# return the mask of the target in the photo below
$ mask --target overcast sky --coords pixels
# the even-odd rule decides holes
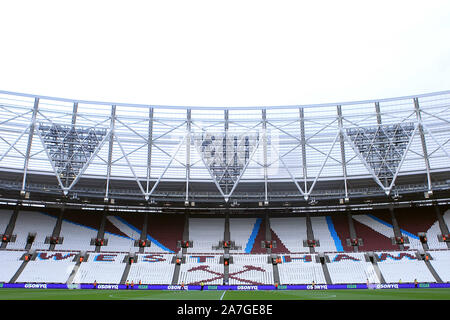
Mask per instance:
[[[0,1],[0,90],[4,90],[77,99],[124,102],[158,105],[209,106],[256,106],[310,104],[395,97],[450,89],[450,1],[320,1],[212,0],[112,1],[85,0],[69,1],[15,1]]]

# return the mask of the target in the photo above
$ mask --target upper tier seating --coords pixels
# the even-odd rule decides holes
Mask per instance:
[[[118,217],[112,216],[107,216],[106,218],[109,223],[105,223],[105,233],[104,238],[108,239],[107,245],[101,247],[101,251],[133,252],[138,252],[140,247],[134,246],[135,240],[138,240],[140,237],[140,232],[126,223],[126,221]],[[110,226],[114,226],[121,234],[116,234],[119,232],[113,232],[114,230],[108,231],[113,228]]]
[[[45,239],[52,234],[54,228],[57,220],[55,217],[42,213],[34,211],[19,211],[12,234],[16,234],[16,241],[8,243],[7,249],[25,249],[29,233],[36,233],[35,239],[31,247],[33,249],[48,249],[50,244],[45,244]]]
[[[434,207],[411,207],[409,208],[399,208],[395,210],[395,216],[400,229],[401,229],[402,235],[408,237],[409,243],[405,243],[405,249],[419,249],[423,248],[418,235],[421,232],[425,232],[427,235],[429,248],[435,247],[435,246],[443,248],[437,241],[437,234],[441,233],[439,229],[439,224]]]
[[[90,244],[92,239],[97,237],[98,230],[93,229],[67,220],[63,220],[61,227],[60,236],[64,238],[63,243],[55,245],[55,250],[67,250],[90,251],[95,251],[96,246]]]
[[[450,210],[448,210],[443,213],[443,219],[448,229],[450,229]]]
[[[319,239],[320,245],[315,247],[315,252],[334,252],[343,251],[342,248],[337,249],[336,242],[338,242],[341,246],[341,241],[335,233],[336,240],[331,233],[330,228],[332,225],[328,225],[327,218],[323,216],[318,217],[312,217],[310,218],[313,231],[315,239]],[[332,223],[330,219],[330,224]]]
[[[271,228],[276,234],[280,240],[284,245],[291,253],[300,252],[309,252],[309,248],[303,246],[303,241],[307,239],[307,235],[306,218],[302,217],[296,217],[294,218],[270,218],[270,224]]]
[[[247,253],[249,253],[253,247],[253,244],[257,234],[252,234],[255,224],[257,220],[256,218],[229,218],[230,230],[230,240],[235,241],[235,246],[240,247],[240,249],[235,249],[230,252],[239,253],[245,253],[248,248]]]
[[[2,210],[4,209],[0,210],[0,234],[4,234],[11,218],[13,211],[11,210]]]
[[[184,230],[185,220],[184,215],[176,214],[161,214],[159,215],[148,215],[147,238],[152,241],[151,247],[145,248],[145,252],[164,252],[175,253],[181,250],[177,245],[177,242],[182,239]]]
[[[360,250],[364,251],[381,250],[398,250],[398,246],[393,244],[391,238],[394,237],[394,232],[393,228],[385,223],[380,222],[380,219],[373,215],[360,214],[356,215],[352,215],[357,236],[363,239],[363,246],[360,247]]]
[[[193,247],[189,247],[186,252],[193,253],[210,253],[217,252],[215,253],[223,252],[223,250],[217,250],[213,249],[213,246],[218,246],[220,242],[224,240],[225,219],[221,218],[189,218],[189,239],[193,241]]]
[[[434,249],[447,249],[447,243],[439,241],[439,240],[438,236],[442,234],[438,221],[436,221],[430,228],[426,233],[427,238],[427,242],[429,249],[433,250]]]

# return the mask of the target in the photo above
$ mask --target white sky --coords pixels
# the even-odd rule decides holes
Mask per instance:
[[[77,99],[168,105],[253,106],[309,104],[395,97],[450,89],[450,1],[316,1],[216,0],[108,1],[15,0],[0,2],[0,90],[4,90]]]

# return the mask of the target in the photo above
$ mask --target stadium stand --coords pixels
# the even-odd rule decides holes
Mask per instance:
[[[101,214],[97,214],[82,212],[78,214],[76,212],[66,211],[64,214],[60,232],[60,237],[63,237],[63,242],[55,245],[55,250],[67,250],[90,251],[95,251],[95,245],[91,245],[91,239],[97,238],[99,228],[101,224],[102,216]]]
[[[321,217],[311,217],[311,223],[313,232],[316,239],[320,239],[320,246],[315,247],[315,252],[338,252],[343,251],[342,240],[338,236],[335,230],[332,220],[328,217],[323,216]]]
[[[101,251],[107,251],[130,252],[135,252],[139,251],[139,247],[135,246],[135,240],[139,240],[140,234],[137,229],[131,226],[124,220],[119,217],[113,216],[107,216],[105,226],[105,233],[104,237],[109,240],[108,241],[107,245],[101,248]]]
[[[391,237],[394,237],[394,232],[392,228],[380,222],[379,219],[372,215],[360,214],[353,215],[355,229],[358,237],[363,239],[364,245],[361,249],[365,251],[378,250],[398,250],[398,246],[393,244],[392,243]]]
[[[439,226],[439,222],[437,220],[428,230],[426,233],[427,237],[427,241],[429,249],[446,249],[448,248],[446,243],[444,242],[439,241],[439,237],[438,236],[442,234],[442,233]]]
[[[119,284],[126,265],[123,261],[126,256],[126,253],[108,253],[104,252],[102,253],[90,253],[87,261],[82,262],[72,282],[75,283],[94,283],[95,280],[98,283]]]
[[[280,278],[280,284],[305,284],[309,285],[313,282],[316,284],[326,284],[326,281],[321,263],[316,263],[316,254],[305,254],[301,255],[295,254],[289,255],[282,255],[282,263],[278,265],[279,274]]]
[[[341,244],[344,251],[347,252],[353,252],[354,250],[352,246],[351,245],[347,245],[347,239],[351,239],[348,220],[347,214],[336,214],[338,215],[333,215],[327,216],[327,219],[331,219],[333,223],[334,228],[338,238],[341,240]]]
[[[408,239],[408,241],[405,245],[405,249],[420,249],[423,247],[418,235],[421,232],[430,233],[430,229],[437,220],[436,216],[434,212],[428,208],[400,208],[395,210],[395,218],[399,226],[401,233],[403,237]]]
[[[378,261],[377,262],[379,268],[387,284],[390,283],[408,282],[413,283],[415,279],[420,282],[436,282],[436,280],[430,272],[424,262],[417,259],[414,251],[406,252],[402,251],[396,252],[376,252]]]
[[[289,284],[380,283],[449,281],[450,241],[450,204],[449,153],[450,91],[389,99],[303,107],[299,105],[231,108],[131,105],[55,98],[0,91],[0,268],[0,281],[23,282],[92,283],[122,284],[126,281],[148,284],[222,284],[224,280],[231,284]],[[235,246],[223,248],[223,240],[231,240]]]
[[[88,244],[92,238],[96,238],[98,230],[91,227],[92,223],[81,224],[64,220],[61,226],[61,234],[64,238],[63,244],[57,244],[55,250],[48,250],[48,244],[43,244],[45,237],[51,234],[57,218],[38,211],[20,211],[16,222],[14,231],[19,241],[8,243],[8,248],[0,250],[1,275],[0,281],[8,282],[17,272],[15,282],[26,282],[65,283],[74,270],[72,283],[91,283],[95,280],[99,283],[117,284],[124,280],[122,276],[127,275],[126,280],[146,284],[172,284],[176,265],[174,252],[161,243],[169,243],[167,239],[150,237],[156,244],[152,243],[151,252],[138,253],[139,248],[134,246],[134,241],[141,236],[142,224],[133,225],[129,216],[106,216],[105,235],[109,244],[101,248],[101,252],[95,252],[96,247]],[[232,259],[226,272],[222,258],[223,250],[214,249],[224,237],[224,218],[189,218],[189,238],[194,241],[194,247],[186,250],[176,283],[197,284],[201,282],[212,285],[222,284],[226,277],[231,285],[274,284],[274,268],[264,247],[258,255],[255,249],[262,246],[257,240],[266,238],[264,219],[254,218],[230,218],[230,239],[242,248],[230,251]],[[325,252],[325,265],[330,277],[330,284],[351,283],[380,283],[372,262],[366,259],[367,245],[360,247],[360,252],[346,252],[339,250],[338,241],[343,244],[342,235],[346,236],[345,231],[345,221],[330,224],[331,216],[315,216],[310,219],[314,237],[320,241],[320,252]],[[307,253],[300,240],[306,237],[306,220],[300,217],[290,218],[270,218],[273,235],[280,236],[280,247],[285,249],[277,266],[280,284],[327,284],[326,275],[317,254]],[[418,244],[414,244],[402,250],[375,250],[377,267],[386,283],[413,282],[415,278],[420,282],[437,282],[425,262],[418,259],[418,249],[422,250]],[[426,228],[431,257],[430,263],[443,282],[450,281],[448,250],[445,243],[438,241],[437,235],[441,233],[438,223],[434,218],[426,221],[417,216],[413,223],[405,223],[401,213],[398,220],[403,234],[419,242],[411,236]],[[390,234],[389,222],[381,223],[379,215],[354,215],[353,219],[361,231],[363,225],[385,240]],[[24,253],[26,236],[30,232],[36,232],[36,257],[24,265],[21,259]],[[163,229],[155,234],[170,237],[182,237],[180,218],[176,232],[171,232],[168,224],[158,224]],[[76,269],[74,258],[81,251],[87,251],[89,258]],[[128,274],[124,273],[127,264],[124,260],[127,254],[137,252],[135,262],[130,265]],[[358,233],[366,242],[368,233]],[[303,250],[303,253],[290,253],[292,250]],[[373,247],[377,247],[377,239],[372,240]],[[11,218],[11,210],[4,215]],[[21,265],[23,270],[17,273]]]
[[[4,234],[4,232],[5,232],[10,220],[13,213],[12,210],[0,210],[0,234]]]
[[[213,249],[214,246],[218,246],[219,242],[223,241],[224,237],[225,221],[223,218],[189,218],[189,237],[193,242],[193,247],[186,248],[188,253],[204,253],[223,252],[223,248],[222,250]]]
[[[220,256],[216,255],[188,254],[186,257],[186,262],[181,265],[179,278],[178,280],[178,284],[199,284],[202,282],[209,285],[219,285],[223,284],[224,280],[224,265],[220,263]]]
[[[9,282],[23,263],[20,259],[26,251],[12,251],[0,250],[0,282]]]
[[[251,249],[250,253],[253,254],[262,254],[267,253],[267,251],[261,244],[261,242],[266,240],[266,223],[265,219],[261,219],[258,230],[255,229],[254,231],[257,232],[253,246]],[[275,239],[273,230],[269,230],[272,234],[272,240],[278,240],[277,243],[277,248],[272,252],[275,252],[275,250],[280,248],[281,245],[284,249],[284,247],[278,237]],[[288,252],[286,248],[284,252]]]
[[[297,217],[293,218],[270,218],[270,224],[271,228],[276,234],[285,247],[292,253],[309,252],[308,248],[303,246],[303,241],[307,239],[306,218],[302,217]]]
[[[376,275],[372,262],[365,261],[365,257],[364,253],[348,253],[344,254],[327,254],[330,262],[326,264],[333,284],[356,283],[361,283],[365,284],[368,280],[371,283],[381,283]]]
[[[68,250],[91,251],[95,251],[95,245],[91,245],[91,239],[96,238],[98,230],[92,229],[88,227],[74,223],[74,222],[63,220],[61,227],[61,232],[60,234],[63,239],[63,243],[58,244],[54,245],[56,250]]]
[[[230,240],[235,242],[236,249],[232,249],[231,252],[236,253],[250,253],[255,243],[255,240],[261,223],[261,219],[251,218],[230,218]]]
[[[268,255],[260,254],[262,255],[253,255],[239,254],[237,255],[233,255],[233,262],[229,266],[229,284],[231,285],[250,284],[254,285],[261,284],[274,284],[273,270],[273,266],[268,263]]]
[[[51,235],[57,219],[54,217],[40,212],[32,211],[20,211],[19,213],[12,233],[16,235],[16,241],[8,243],[7,249],[25,249],[29,233],[36,233],[36,236],[31,248],[36,249],[48,249],[50,245],[45,243],[45,238]]]
[[[431,255],[432,259],[430,262],[434,269],[436,271],[443,282],[450,282],[450,252],[446,250],[447,251],[439,251],[435,250],[437,251],[429,251],[430,255]]]
[[[37,252],[37,256],[35,260],[28,262],[26,266],[17,279],[16,282],[40,283],[66,283],[74,267],[76,262],[73,261],[77,253],[73,252]]]
[[[145,249],[145,252],[163,252],[176,253],[181,249],[177,247],[177,241],[182,240],[184,227],[185,223],[185,219],[183,215],[172,214],[170,215],[148,215],[147,235],[147,239],[152,241],[151,247]]]
[[[132,264],[126,280],[130,282],[146,284],[164,284],[169,285],[172,281],[175,265],[172,261],[174,254],[138,254],[136,262]]]
[[[447,210],[443,215],[443,219],[447,227],[448,229],[450,225],[450,210]]]

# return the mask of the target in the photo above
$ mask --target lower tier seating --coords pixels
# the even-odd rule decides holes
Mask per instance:
[[[73,280],[73,283],[92,283],[95,281],[98,283],[119,283],[123,274],[126,265],[123,261],[126,255],[125,253],[119,254],[95,253],[89,255],[88,261],[81,263],[79,268]]]
[[[137,262],[132,264],[131,265],[127,279],[131,284],[131,282],[135,283],[150,284],[154,285],[159,284],[171,284],[175,268],[175,264],[171,263],[174,256],[173,254],[139,254],[138,257]]]

